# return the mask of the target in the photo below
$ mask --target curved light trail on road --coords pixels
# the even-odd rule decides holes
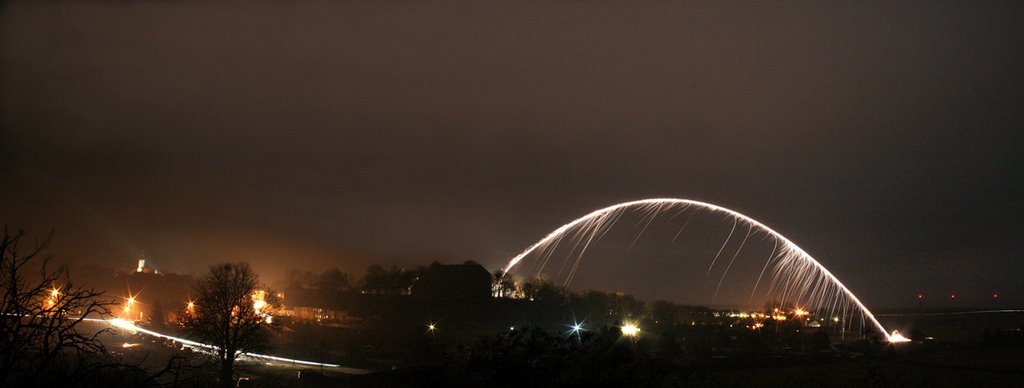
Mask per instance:
[[[137,332],[160,338],[171,340],[193,348],[210,351],[215,351],[219,348],[216,346],[165,334],[139,327],[132,322],[118,318],[111,319],[89,318],[85,318],[82,320],[107,323],[117,328],[133,332]],[[344,373],[355,374],[363,374],[370,373],[371,371],[360,369],[343,367],[338,364],[326,363],[288,358],[263,354],[242,352],[241,356],[247,358],[257,360],[270,360],[288,364],[332,368]]]

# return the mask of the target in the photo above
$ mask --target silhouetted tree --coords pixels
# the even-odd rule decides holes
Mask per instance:
[[[386,268],[377,264],[373,264],[368,267],[366,273],[361,282],[361,288],[365,293],[380,294],[406,294],[418,275],[423,270],[422,268],[412,271],[407,271],[395,265]]]
[[[569,291],[564,287],[555,285],[549,280],[545,278],[538,278],[533,280],[524,282],[520,286],[525,298],[536,301],[540,301],[554,303],[563,303],[568,299]]]
[[[112,318],[110,311],[116,302],[105,298],[103,293],[90,288],[75,286],[65,267],[48,268],[49,257],[42,255],[49,242],[49,237],[32,247],[23,250],[21,244],[25,232],[12,233],[5,227],[0,238],[0,386],[158,386],[172,378],[177,382],[180,374],[191,367],[182,356],[175,355],[169,358],[164,368],[155,372],[141,366],[145,360],[138,360],[129,363],[108,353],[99,338],[112,331],[111,327],[101,323],[82,325],[91,320]]]
[[[246,262],[214,265],[207,274],[198,280],[195,286],[196,301],[193,313],[185,315],[184,323],[188,334],[194,339],[217,346],[217,360],[220,365],[220,378],[224,386],[232,386],[235,360],[241,352],[258,352],[268,349],[273,316],[278,305],[275,295],[263,288],[255,271]]]
[[[284,273],[286,288],[296,287],[301,288],[315,288],[318,277],[309,271],[304,271],[293,268],[289,268]]]
[[[3,289],[0,298],[0,386],[25,386],[46,385],[55,381],[76,381],[107,365],[106,352],[98,337],[111,329],[94,330],[90,333],[79,328],[87,318],[104,318],[110,316],[110,308],[115,301],[101,299],[103,293],[73,285],[64,267],[52,270],[47,267],[50,258],[41,256],[50,241],[49,236],[34,247],[23,250],[21,244],[25,232],[12,233],[5,227],[0,242],[0,283]]]
[[[339,269],[332,269],[326,271],[317,277],[316,289],[317,288],[323,291],[334,292],[345,292],[352,288],[351,280],[349,275]]]

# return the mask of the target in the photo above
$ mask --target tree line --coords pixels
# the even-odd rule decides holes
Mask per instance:
[[[707,307],[682,305],[663,300],[645,302],[630,294],[605,292],[594,290],[575,292],[544,277],[524,278],[509,276],[500,270],[492,271],[491,288],[493,298],[522,300],[534,304],[540,310],[549,310],[554,314],[566,311],[574,311],[581,317],[590,317],[608,323],[623,317],[642,317],[667,324],[688,324],[694,320],[703,320],[710,316],[711,310]],[[355,292],[370,294],[406,294],[427,267],[419,266],[409,269],[393,265],[372,264],[368,266],[364,274],[358,277],[336,268],[317,273],[292,269],[285,271],[287,288],[297,287],[334,293]],[[462,264],[478,264],[473,261],[467,261]]]
[[[285,283],[287,289],[295,287],[307,289],[314,289],[329,292],[359,292],[371,294],[408,294],[410,289],[421,274],[425,272],[428,267],[423,265],[408,269],[392,264],[387,266],[379,264],[370,264],[362,276],[358,278],[347,272],[336,268],[317,273],[292,268],[285,271]],[[478,264],[474,261],[466,260],[463,264]]]

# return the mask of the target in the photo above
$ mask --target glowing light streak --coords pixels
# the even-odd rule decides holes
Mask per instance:
[[[812,306],[832,305],[827,314],[833,314],[837,308],[846,311],[847,303],[839,304],[841,296],[854,305],[861,314],[863,322],[865,318],[883,335],[891,341],[891,336],[861,301],[836,277],[808,253],[784,236],[760,222],[738,212],[709,203],[686,199],[666,198],[656,198],[621,203],[596,210],[559,227],[512,258],[502,271],[507,273],[529,255],[537,250],[542,256],[541,271],[555,247],[568,234],[579,244],[581,236],[585,241],[565,281],[566,285],[570,282],[586,250],[592,242],[604,235],[625,211],[636,209],[646,212],[648,217],[673,208],[685,210],[691,207],[713,213],[725,214],[734,220],[729,234],[713,260],[707,272],[708,275],[741,221],[750,227],[765,233],[781,245],[781,251],[769,257],[769,261],[776,260],[772,275],[772,282],[768,292],[776,291],[776,286],[781,286],[782,301],[808,296]]]
[[[85,320],[101,322],[106,322],[118,328],[134,332],[141,333],[160,338],[171,340],[193,348],[209,351],[215,351],[219,349],[216,346],[169,335],[142,328],[129,321],[117,318],[113,319],[84,318]],[[256,353],[240,352],[240,356],[250,359],[259,359],[270,360],[293,364],[339,368],[340,364],[322,363],[318,362],[294,359],[269,355]]]
[[[717,296],[720,290],[725,278],[740,252],[741,252],[743,247],[750,236],[752,229],[752,225],[748,225],[748,229],[746,234],[740,245],[735,252],[726,268],[721,277],[716,288],[713,300],[717,300]]]
[[[118,318],[107,319],[103,318],[81,317],[65,317],[67,319],[103,323],[125,330],[135,333],[142,333],[159,338],[171,340],[184,345],[184,346],[209,352],[219,350],[216,346],[169,335],[146,329],[136,326],[133,322]],[[282,357],[257,353],[239,352],[240,357],[247,359],[263,359],[277,361],[284,363],[313,366],[338,368],[345,373],[354,374],[364,374],[371,373],[371,371],[362,369],[342,367],[338,364],[324,363]],[[136,346],[141,344],[135,344],[123,343],[122,347],[127,348]]]
[[[910,342],[911,340],[903,336],[898,330],[894,330],[888,337],[888,342],[893,343],[895,343]]]
[[[999,314],[1008,313],[1012,314],[1019,313],[1024,313],[1024,309],[1001,309],[999,310],[987,310],[965,311],[934,313],[910,313],[906,314],[900,313],[896,313],[876,314],[880,317],[891,317],[914,316],[922,315],[925,316],[935,316],[958,315],[983,314]]]
[[[709,275],[715,264],[717,260],[729,242],[735,230],[738,220],[737,218],[734,218],[732,227],[725,241],[715,256],[708,268],[706,275]]]
[[[761,271],[753,288],[752,289],[750,297],[753,298],[766,270],[771,262],[776,256],[778,245],[778,240],[775,238],[773,248],[769,256],[768,260],[766,260],[765,264]]]

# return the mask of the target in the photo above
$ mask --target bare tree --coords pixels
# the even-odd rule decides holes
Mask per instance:
[[[110,364],[104,358],[108,355],[98,337],[111,329],[104,326],[81,331],[82,324],[90,319],[110,317],[109,309],[115,301],[102,299],[102,292],[77,286],[72,283],[65,267],[48,269],[49,257],[43,256],[50,236],[28,248],[22,246],[24,231],[12,233],[5,226],[0,241],[0,284],[3,288],[0,295],[0,386],[35,386],[59,379],[76,380]]]
[[[316,277],[316,288],[326,292],[337,293],[349,291],[352,287],[350,275],[338,269],[332,269],[324,272]]]
[[[189,335],[195,339],[217,346],[217,360],[220,364],[220,376],[223,386],[232,386],[235,362],[240,353],[265,351],[268,347],[275,311],[278,305],[275,294],[264,289],[255,271],[246,263],[232,263],[212,266],[208,273],[197,281],[195,288],[196,299],[190,312],[185,315],[184,323]]]

